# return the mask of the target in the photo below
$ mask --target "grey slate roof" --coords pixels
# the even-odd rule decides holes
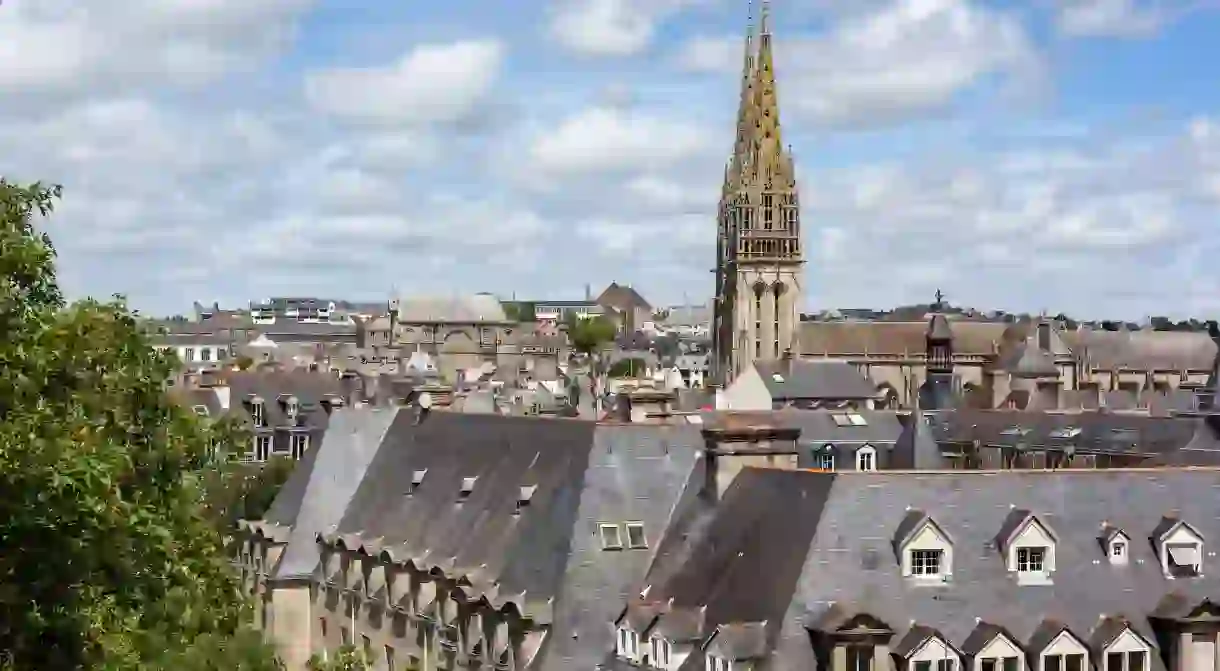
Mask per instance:
[[[1008,632],[1021,646],[1037,645],[1064,627],[1087,644],[1113,635],[1115,625],[1105,618],[1123,618],[1155,648],[1149,616],[1180,616],[1204,599],[1220,597],[1220,572],[1207,568],[1215,558],[1206,556],[1202,577],[1169,579],[1163,575],[1153,540],[1170,517],[1193,526],[1208,544],[1220,543],[1220,520],[1214,513],[1215,492],[1220,490],[1220,469],[1160,470],[1141,469],[914,473],[822,473],[746,469],[730,487],[699,548],[666,584],[649,593],[674,596],[676,605],[707,608],[708,623],[777,622],[776,644],[767,669],[817,669],[808,629],[832,627],[863,614],[879,620],[893,630],[895,646],[916,627],[932,629],[957,649],[980,647],[980,625]],[[955,549],[951,581],[933,586],[915,584],[902,577],[899,561],[891,546],[914,510],[923,513],[950,537]],[[1056,570],[1049,585],[1018,585],[1006,568],[995,540],[1011,518],[1033,515],[1056,537]],[[1122,530],[1130,539],[1128,565],[1111,565],[1098,539],[1104,523]]]
[[[790,361],[759,361],[755,366],[774,400],[801,399],[871,399],[877,396],[877,388],[853,366],[843,361],[827,360],[806,360],[794,359]]]
[[[319,551],[315,539],[317,533],[337,523],[366,474],[366,470],[382,442],[383,437],[399,413],[397,408],[344,408],[334,412],[321,445],[314,448],[317,454],[308,470],[309,475],[288,543],[272,576],[275,580],[306,577],[313,573],[318,561]],[[280,504],[278,495],[272,509]]]

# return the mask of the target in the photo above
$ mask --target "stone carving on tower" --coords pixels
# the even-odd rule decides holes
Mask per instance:
[[[803,273],[804,262],[795,171],[790,150],[782,141],[768,2],[763,0],[757,34],[752,24],[747,31],[735,147],[726,168],[719,207],[713,335],[714,373],[719,383],[725,385],[755,361],[777,359],[798,350],[796,339],[801,301],[804,294]]]

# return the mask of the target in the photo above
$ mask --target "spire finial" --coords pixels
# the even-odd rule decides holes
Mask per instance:
[[[770,0],[761,0],[760,15],[760,34],[766,35],[770,35]]]

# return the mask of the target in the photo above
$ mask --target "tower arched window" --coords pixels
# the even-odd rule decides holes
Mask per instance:
[[[772,287],[774,311],[773,317],[774,355],[778,359],[781,355],[781,322],[780,315],[782,314],[781,305],[782,297],[786,290],[786,285],[782,282],[776,282]]]
[[[753,287],[755,301],[754,302],[755,330],[754,339],[755,359],[761,358],[762,338],[763,334],[762,330],[763,296],[766,292],[766,286],[761,282],[756,282]]]
[[[763,221],[763,229],[769,231],[774,229],[774,212],[775,208],[774,203],[774,198],[772,194],[764,194],[762,197]]]

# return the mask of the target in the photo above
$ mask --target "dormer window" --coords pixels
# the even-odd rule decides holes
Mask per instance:
[[[1202,574],[1203,543],[1202,537],[1192,526],[1174,518],[1164,518],[1153,535],[1154,540],[1158,545],[1163,571],[1168,578],[1187,578],[1196,577]]]
[[[875,471],[877,466],[876,459],[876,450],[870,445],[865,445],[856,451],[856,471],[867,472]]]
[[[639,660],[639,635],[634,631],[628,627],[622,626],[618,630],[616,649],[617,655],[621,658],[633,661]]]
[[[255,397],[250,404],[250,413],[252,422],[254,427],[265,427],[265,412],[264,403],[262,399]]]
[[[295,423],[299,413],[299,401],[294,397],[290,397],[285,400],[285,413],[290,422]]]
[[[620,524],[607,523],[603,523],[599,525],[599,534],[602,547],[603,550],[623,550],[623,543]]]
[[[918,580],[933,580],[938,582],[946,580],[952,573],[952,544],[946,533],[924,512],[917,510],[909,510],[894,534],[893,542],[900,559],[904,576]]]
[[[521,486],[519,489],[519,495],[516,504],[515,512],[519,514],[523,509],[529,506],[534,495],[537,489],[537,485],[531,485],[527,486]]]
[[[836,426],[840,427],[857,426],[867,426],[868,424],[864,416],[857,413],[833,413],[832,419]]]
[[[1040,656],[1041,668],[1037,671],[1088,671],[1088,649],[1069,631],[1064,629],[1044,647]]]
[[[409,496],[414,494],[417,489],[421,486],[427,473],[427,469],[421,469],[413,471],[412,478],[406,493]]]
[[[733,671],[733,661],[716,655],[706,655],[705,671]]]
[[[643,522],[629,522],[625,524],[627,535],[627,544],[630,549],[642,549],[647,548],[647,541]]]
[[[474,488],[477,481],[477,477],[465,477],[462,481],[461,487],[458,498],[459,502],[467,500],[470,496]]]
[[[668,669],[670,664],[672,649],[670,642],[664,638],[659,636],[654,636],[651,640],[650,662],[652,667],[659,669]]]
[[[1056,539],[1052,531],[1027,510],[1013,509],[1006,519],[996,540],[998,547],[1004,554],[1008,570],[1015,573],[1019,584],[1044,584],[1049,582],[1055,569],[1055,553]]]

